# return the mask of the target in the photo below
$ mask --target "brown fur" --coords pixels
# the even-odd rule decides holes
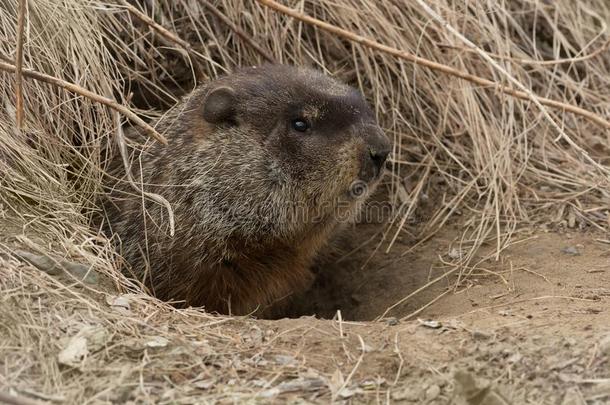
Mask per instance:
[[[198,88],[155,124],[169,138],[169,146],[150,144],[137,156],[132,169],[135,178],[143,181],[146,190],[159,193],[169,200],[175,213],[176,231],[173,237],[168,236],[167,215],[163,208],[134,195],[124,181],[108,180],[110,200],[105,204],[108,231],[119,234],[123,254],[135,276],[142,279],[160,299],[182,301],[186,304],[224,313],[245,314],[257,310],[264,316],[277,312],[278,303],[293,293],[305,289],[311,281],[310,265],[316,254],[337,227],[354,216],[367,194],[353,195],[354,180],[365,184],[369,191],[377,185],[390,144],[377,125],[372,112],[359,92],[313,70],[280,65],[268,65],[239,71]],[[296,131],[294,119],[304,119],[311,127],[305,132]],[[113,174],[118,175],[122,170],[117,162]]]

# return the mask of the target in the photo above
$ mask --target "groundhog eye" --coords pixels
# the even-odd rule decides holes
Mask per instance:
[[[299,132],[303,132],[307,131],[308,128],[309,130],[309,124],[303,119],[296,119],[292,121],[292,128],[297,131]]]

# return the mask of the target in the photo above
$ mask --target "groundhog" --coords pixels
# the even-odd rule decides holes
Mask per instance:
[[[226,314],[276,316],[286,298],[307,288],[312,280],[311,264],[317,253],[337,228],[353,219],[363,202],[380,181],[391,145],[377,123],[373,112],[360,92],[313,69],[283,65],[265,65],[242,69],[197,88],[155,123],[155,127],[168,138],[169,146],[151,142],[134,156],[132,172],[145,191],[161,194],[171,203],[175,217],[175,234],[170,237],[166,209],[137,195],[117,174],[124,171],[119,163],[107,182],[110,198],[105,207],[108,231],[119,236],[122,254],[132,274],[143,282],[156,297],[179,305],[202,306],[208,311]],[[137,135],[137,130],[131,129],[130,139]]]

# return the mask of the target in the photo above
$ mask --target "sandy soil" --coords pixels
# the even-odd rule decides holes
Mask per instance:
[[[610,243],[603,234],[577,232],[524,232],[516,236],[513,244],[500,255],[499,260],[486,259],[453,292],[458,272],[441,277],[455,268],[444,263],[452,262],[461,252],[456,243],[459,228],[454,226],[414,251],[409,251],[414,242],[402,239],[387,253],[383,252],[385,245],[373,252],[379,237],[372,241],[367,248],[362,249],[346,258],[342,253],[350,250],[346,247],[331,261],[320,265],[317,270],[319,280],[310,293],[317,297],[312,300],[310,295],[306,303],[297,310],[327,318],[335,316],[336,310],[340,309],[345,320],[374,320],[380,317],[413,318],[412,314],[448,290],[452,291],[422,312],[419,316],[456,316],[490,306],[497,306],[516,301],[534,299],[543,302],[553,296],[555,301],[571,297],[586,298],[606,296],[610,291]],[[368,239],[379,227],[359,225],[353,235],[358,235],[348,246],[357,246]],[[438,277],[439,281],[401,304],[394,306],[408,295]],[[485,245],[472,262],[478,262],[494,251],[495,246]],[[386,308],[396,307],[386,313]]]
[[[387,403],[492,405],[551,404],[610,404],[610,246],[607,235],[577,232],[521,233],[498,261],[488,259],[454,292],[456,274],[450,274],[379,318],[390,307],[431,280],[451,270],[439,261],[456,255],[454,237],[461,229],[448,227],[446,232],[404,256],[399,254],[414,243],[406,237],[387,255],[380,250],[367,262],[371,249],[366,247],[344,261],[319,264],[320,281],[294,311],[319,315],[271,321],[242,318],[217,318],[192,310],[173,312],[133,299],[129,310],[118,311],[112,301],[71,284],[67,289],[53,279],[43,284],[12,265],[4,269],[6,277],[0,280],[4,293],[0,298],[0,391],[55,403],[155,403],[180,404],[203,403]],[[85,337],[94,348],[75,366],[62,365],[58,360],[76,336],[92,330],[104,332]],[[379,228],[374,225],[360,225],[348,245],[359,244]],[[494,249],[486,245],[480,255]]]
[[[351,354],[352,358],[362,356],[352,379],[377,376],[393,386],[380,398],[368,396],[365,401],[429,403],[508,404],[555,404],[610,403],[610,245],[606,240],[608,235],[578,232],[546,232],[522,233],[498,260],[487,260],[454,292],[456,274],[452,274],[385,313],[386,309],[393,306],[407,295],[451,269],[441,264],[440,257],[448,261],[457,254],[454,236],[460,232],[456,226],[412,252],[401,255],[413,243],[403,240],[387,255],[380,248],[371,258],[371,249],[363,249],[346,260],[320,265],[320,281],[296,310],[334,319],[326,322],[309,318],[280,321],[281,328],[318,331],[294,337],[308,362],[320,360],[320,367],[336,357],[350,356],[341,345],[342,340],[352,340],[352,348],[364,344],[365,350]],[[361,224],[351,242],[357,245],[370,236],[374,226],[367,230]],[[492,245],[481,250],[481,257],[492,250]],[[341,311],[342,322],[338,321],[337,308]],[[334,339],[321,338],[325,333]],[[346,335],[341,339],[339,328]]]

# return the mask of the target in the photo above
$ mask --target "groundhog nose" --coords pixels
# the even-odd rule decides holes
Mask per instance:
[[[375,169],[377,175],[381,173],[385,167],[385,163],[391,151],[391,146],[389,141],[385,134],[379,128],[368,135],[367,140],[369,155]]]
[[[359,175],[360,179],[366,182],[371,182],[379,179],[382,175],[384,171],[386,161],[391,151],[391,144],[383,131],[377,126],[372,126],[372,125],[367,128],[364,136],[365,146],[362,156],[362,163],[361,170]]]
[[[391,150],[387,149],[377,150],[373,148],[370,148],[370,156],[377,170],[380,171],[384,168],[384,165]]]

